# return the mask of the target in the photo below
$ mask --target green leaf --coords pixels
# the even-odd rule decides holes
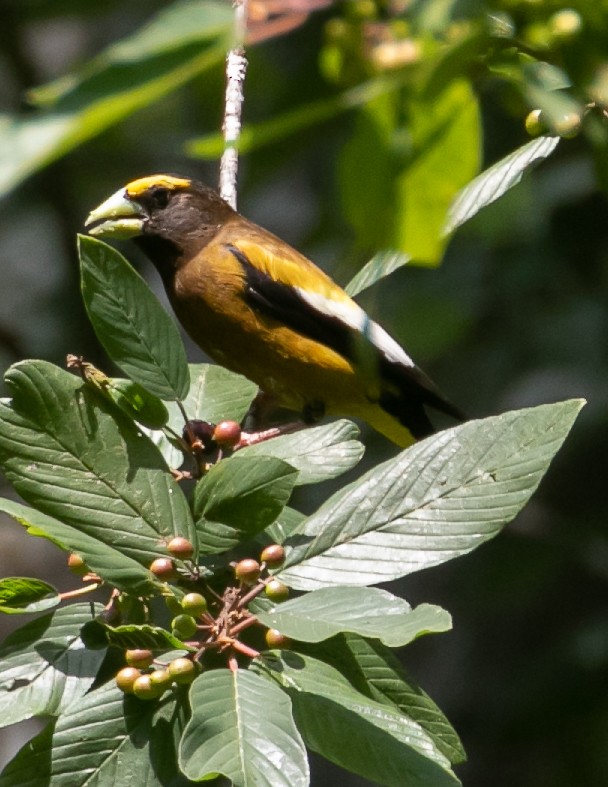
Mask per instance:
[[[80,603],[65,607],[31,621],[8,636],[0,649],[0,728],[34,717],[59,715],[73,702],[81,701],[93,682],[105,654],[103,650],[93,651],[86,650],[80,638],[80,628],[93,616],[91,604]],[[102,612],[100,605],[96,612]],[[12,784],[26,784],[18,781]]]
[[[448,208],[455,194],[479,172],[481,141],[478,103],[467,79],[453,79],[438,95],[414,94],[407,103],[408,123],[402,124],[402,99],[399,93],[386,94],[369,103],[359,112],[353,136],[344,148],[339,163],[340,189],[345,214],[355,229],[358,245],[364,249],[389,247],[418,263],[438,264],[447,242],[443,230]]]
[[[57,590],[47,583],[37,579],[21,577],[9,577],[0,580],[0,612],[10,614],[37,613],[58,605],[60,600]]]
[[[366,637],[377,638],[390,647],[399,647],[426,633],[443,632],[451,629],[451,617],[446,611],[434,605],[422,604],[413,610],[408,603],[386,591],[375,588],[349,587],[333,587],[320,589],[275,605],[271,611],[258,614],[260,621],[269,628],[274,628],[292,639],[307,642],[318,642],[343,632],[354,632]]]
[[[146,567],[157,557],[166,557],[165,542],[176,534],[196,543],[196,534],[186,498],[170,474],[152,443],[112,403],[69,373],[43,361],[25,361],[13,366],[6,375],[6,383],[13,393],[13,399],[0,401],[0,464],[7,478],[24,499],[42,511]]]
[[[194,494],[194,513],[200,551],[210,554],[226,551],[244,539],[255,535],[274,522],[288,501],[296,481],[298,471],[282,460],[268,456],[248,457],[237,454],[214,465],[204,477],[197,483]]]
[[[256,124],[244,124],[238,144],[241,155],[257,150],[265,146],[277,143],[294,134],[331,119],[339,114],[367,104],[378,96],[398,90],[408,80],[408,75],[403,72],[390,75],[383,75],[357,85],[337,95],[310,102]],[[222,133],[213,133],[187,142],[186,153],[196,158],[211,160],[220,158],[224,149],[224,141]]]
[[[454,764],[465,761],[466,756],[459,737],[441,710],[406,672],[403,666],[391,650],[377,640],[368,640],[356,634],[343,634],[321,643],[309,646],[306,652],[334,667],[348,680],[357,691],[378,702],[395,707],[422,727],[432,739],[440,752]]]
[[[276,521],[264,531],[265,538],[264,543],[277,543],[282,544],[286,539],[290,535],[297,529],[305,518],[305,515],[294,509],[286,506],[279,515]]]
[[[292,698],[294,718],[307,746],[338,765],[376,783],[397,787],[435,787],[454,786],[460,783],[449,768],[449,763],[420,725],[395,709],[368,698],[354,689],[338,671],[318,660],[302,654],[284,651],[265,653],[253,663],[253,667],[277,681]]]
[[[377,97],[363,106],[356,115],[353,134],[343,147],[338,163],[339,189],[344,215],[355,230],[357,245],[366,250],[392,246],[396,233],[396,217],[400,209],[395,200],[395,175],[400,163],[393,145],[399,94],[386,94]]]
[[[292,719],[290,700],[281,689],[251,671],[219,669],[204,673],[193,682],[190,693],[192,716],[186,727],[180,747],[179,760],[182,769],[189,778],[198,781],[217,773],[225,775],[235,787],[307,787],[309,776],[306,753],[299,733]]]
[[[180,695],[167,694],[161,701],[142,701],[126,696],[111,683],[93,691],[71,704],[57,721],[25,745],[0,775],[0,787],[47,787],[52,784],[79,787],[95,785],[133,785],[139,787],[185,787],[189,783],[179,772],[176,760],[177,745],[185,724],[187,709]]]
[[[223,420],[233,420],[239,423],[243,420],[258,392],[258,387],[244,377],[229,371],[219,366],[207,364],[189,364],[191,383],[189,392],[183,403],[185,411],[190,419],[198,419],[213,423],[217,423]],[[179,467],[183,460],[183,453],[171,443],[163,432],[151,432],[150,437],[157,446],[170,467]],[[181,434],[184,426],[183,415],[177,404],[170,402],[166,405],[169,412],[168,426],[177,434]]]
[[[480,211],[485,206],[492,203],[521,181],[524,174],[536,166],[553,153],[559,141],[559,137],[542,136],[525,144],[484,171],[460,191],[450,206],[444,232],[450,234]]]
[[[397,188],[397,222],[394,246],[418,262],[435,265],[440,261],[447,242],[444,231],[446,217],[453,198],[479,171],[481,163],[481,124],[478,101],[468,79],[457,79],[450,83],[441,94],[432,98],[415,99],[410,108],[410,130],[414,152],[413,157],[398,179]]]
[[[26,177],[138,110],[151,104],[205,71],[223,62],[233,28],[233,11],[226,3],[208,1],[202,4],[196,0],[184,0],[171,4],[160,12],[142,29],[102,53],[77,73],[34,91],[32,95],[44,108],[22,117],[5,115],[0,118],[0,194],[6,193]]]
[[[356,465],[360,460],[364,452],[364,447],[356,438],[359,433],[358,427],[350,421],[340,420],[321,426],[304,428],[296,432],[280,436],[239,450],[238,456],[255,456],[264,455],[280,458],[299,471],[296,485],[315,483],[339,476]]]
[[[86,310],[99,340],[112,360],[131,378],[155,396],[169,400],[181,400],[187,395],[190,383],[189,372],[185,350],[176,324],[163,308],[144,280],[116,250],[99,240],[85,236],[79,236],[79,251],[81,267],[81,287]]]
[[[146,624],[141,625],[129,624],[114,627],[104,623],[100,620],[90,620],[83,627],[81,635],[86,647],[93,648],[106,647],[110,644],[123,650],[130,649],[146,649],[156,652],[163,652],[171,650],[188,650],[182,641],[163,628]]]
[[[184,407],[189,418],[205,420],[211,423],[217,423],[222,420],[233,420],[240,423],[247,413],[253,400],[258,392],[258,386],[245,378],[218,365],[202,364],[190,364],[191,385],[190,390],[183,403]]]
[[[163,401],[150,393],[139,384],[127,379],[115,378],[108,378],[107,393],[117,405],[128,415],[142,425],[152,429],[159,429],[167,423],[169,416],[168,411]]]
[[[382,251],[375,255],[352,279],[344,289],[352,297],[357,295],[394,271],[405,265],[410,261],[410,257],[402,253],[393,251]]]
[[[288,554],[281,577],[291,587],[307,590],[336,585],[366,585],[390,580],[446,561],[468,552],[496,535],[504,525],[515,517],[531,496],[568,433],[584,401],[570,400],[564,402],[515,411],[477,421],[472,421],[425,439],[369,472],[331,497],[291,536],[294,546]]]
[[[122,590],[140,595],[151,595],[160,585],[151,573],[133,558],[127,557],[119,551],[84,533],[80,529],[63,523],[32,508],[4,498],[0,498],[0,509],[26,528],[29,535],[46,538],[63,549],[73,551],[80,555],[90,569],[110,584]]]

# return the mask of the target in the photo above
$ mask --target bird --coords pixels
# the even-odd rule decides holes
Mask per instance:
[[[361,419],[403,449],[435,432],[427,407],[462,421],[465,415],[445,398],[399,343],[319,267],[284,241],[234,210],[215,190],[192,178],[169,174],[158,174],[134,179],[90,212],[85,224],[92,236],[107,239],[133,239],[157,269],[175,314],[193,341],[215,362],[252,380],[272,403],[299,413],[305,423],[313,423],[326,414]]]

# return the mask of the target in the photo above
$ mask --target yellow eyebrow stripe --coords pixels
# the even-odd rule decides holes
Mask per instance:
[[[136,198],[154,186],[158,186],[174,190],[183,189],[188,188],[191,184],[191,180],[184,178],[180,178],[167,175],[154,175],[141,178],[133,181],[127,185],[126,190],[127,195],[132,198]]]

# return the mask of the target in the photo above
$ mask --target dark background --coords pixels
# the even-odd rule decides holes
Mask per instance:
[[[608,464],[608,204],[605,191],[603,141],[586,133],[560,144],[557,152],[515,188],[456,233],[439,268],[404,267],[360,299],[458,404],[474,417],[571,397],[585,397],[589,402],[529,506],[495,541],[452,563],[404,579],[396,588],[411,603],[441,604],[454,615],[454,631],[418,641],[401,652],[405,664],[450,718],[463,740],[470,761],[456,770],[466,785],[578,787],[608,784],[608,553],[606,487]],[[40,357],[62,365],[69,351],[106,366],[79,299],[75,238],[88,211],[132,177],[172,170],[216,183],[218,165],[186,157],[184,142],[221,126],[223,71],[218,67],[26,179],[0,204],[0,369],[24,357]],[[345,113],[243,157],[240,174],[240,210],[291,242],[345,283],[368,257],[358,247],[341,200],[335,162],[353,131],[354,113]],[[0,109],[28,114],[24,91],[65,73],[112,42],[140,27],[162,3],[16,2],[0,1]],[[319,67],[330,19],[351,18],[343,5],[320,10],[294,31],[251,48],[245,120],[259,120],[332,90]],[[528,108],[499,82],[486,77],[475,82],[482,109],[485,166],[527,141],[523,123]],[[62,555],[46,541],[26,537],[15,522],[2,520],[0,575],[38,575],[65,590],[73,584]],[[606,3],[577,3],[584,23],[581,46],[592,46],[599,63],[606,49]],[[528,22],[547,18],[563,4],[503,2],[499,11]],[[312,785],[360,785],[364,782],[316,759]],[[35,721],[1,732],[0,758],[4,763],[36,728]],[[366,467],[395,451],[385,440],[365,430]],[[138,264],[160,295],[159,284],[149,265]],[[315,508],[318,499],[300,499],[302,509]],[[200,352],[189,344],[190,359],[200,360]],[[6,631],[18,621],[0,621]],[[0,493],[12,494],[0,480]]]

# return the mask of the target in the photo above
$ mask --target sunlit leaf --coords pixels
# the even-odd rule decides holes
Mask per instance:
[[[91,686],[104,657],[104,650],[91,651],[86,649],[80,638],[80,629],[93,615],[91,604],[81,603],[62,608],[31,621],[8,636],[0,649],[0,728],[32,717],[60,715],[74,700],[81,700]],[[18,781],[12,784],[26,784]],[[96,611],[101,612],[100,605]]]
[[[524,174],[550,156],[558,145],[559,137],[551,137],[543,136],[529,142],[488,168],[461,190],[451,205],[444,230],[446,234],[451,233],[479,212],[482,208],[496,200],[511,188],[520,182]]]
[[[284,651],[280,654],[272,652],[265,653],[253,663],[255,668],[277,681],[291,697],[295,720],[307,746],[338,765],[376,783],[397,787],[446,787],[460,784],[449,767],[449,763],[420,725],[403,714],[399,710],[373,700],[356,691],[338,671],[318,660],[302,654]]]
[[[379,639],[388,646],[401,647],[421,635],[433,632],[443,632],[451,629],[451,617],[445,610],[433,605],[423,604],[414,609],[405,601],[386,591],[375,588],[351,587],[333,587],[320,589],[275,605],[270,611],[258,613],[259,620],[270,628],[275,628],[288,637],[305,642],[319,642],[342,632],[353,632],[367,637]]]
[[[157,557],[166,557],[166,541],[178,534],[196,544],[196,534],[186,498],[168,471],[157,450],[126,416],[96,391],[71,374],[43,361],[24,361],[10,368],[5,379],[14,398],[0,402],[0,464],[7,478],[23,498],[41,511],[147,567]]]
[[[57,590],[47,583],[37,579],[25,577],[7,577],[0,580],[0,612],[7,614],[38,613],[59,604],[60,600]]]
[[[260,456],[255,459],[238,454],[217,464],[197,483],[194,495],[194,513],[200,551],[208,554],[226,551],[243,539],[257,534],[275,521],[288,501],[297,478],[297,470],[276,457]]]
[[[510,412],[445,430],[416,444],[389,461],[377,466],[355,482],[336,493],[297,529],[288,541],[293,543],[280,576],[292,587],[309,590],[332,585],[368,585],[390,580],[443,562],[469,552],[496,535],[506,523],[512,520],[529,499],[567,435],[584,401],[569,401]]]
[[[112,360],[131,378],[155,396],[169,400],[186,398],[190,385],[189,371],[184,347],[176,324],[163,308],[147,284],[121,254],[101,241],[85,236],[79,236],[79,250],[81,269],[81,288],[86,309],[99,340]]]
[[[384,251],[377,254],[357,273],[345,288],[346,291],[352,298],[358,294],[406,264],[410,261],[410,257],[400,252]]]
[[[183,781],[176,763],[177,745],[185,724],[186,708],[182,700],[170,693],[158,702],[143,702],[132,697],[127,697],[111,682],[72,703],[57,720],[24,746],[0,775],[0,787],[42,787],[46,785],[69,785],[73,787],[116,785],[141,785],[147,787],[165,787],[169,784],[182,785]]]
[[[286,434],[239,450],[239,456],[252,456],[265,455],[282,459],[300,472],[295,483],[299,485],[314,483],[338,476],[355,466],[360,460],[365,450],[363,444],[355,439],[359,434],[359,428],[350,421],[340,420],[321,426],[304,428],[291,434]]]
[[[233,24],[233,13],[229,4],[209,0],[203,4],[195,0],[183,0],[170,4],[140,30],[110,47],[77,72],[32,92],[32,99],[42,107],[24,117],[5,115],[0,118],[0,194],[6,193],[26,177],[139,109],[145,107],[181,86],[204,71],[221,64],[230,40]]]
[[[290,700],[282,690],[251,671],[241,669],[234,671],[223,669],[204,673],[193,683],[190,693],[192,716],[185,730],[180,749],[180,766],[189,778],[197,781],[218,773],[227,777],[235,787],[247,787],[254,784],[258,787],[307,787],[309,775],[306,754],[300,735],[292,719]]]

